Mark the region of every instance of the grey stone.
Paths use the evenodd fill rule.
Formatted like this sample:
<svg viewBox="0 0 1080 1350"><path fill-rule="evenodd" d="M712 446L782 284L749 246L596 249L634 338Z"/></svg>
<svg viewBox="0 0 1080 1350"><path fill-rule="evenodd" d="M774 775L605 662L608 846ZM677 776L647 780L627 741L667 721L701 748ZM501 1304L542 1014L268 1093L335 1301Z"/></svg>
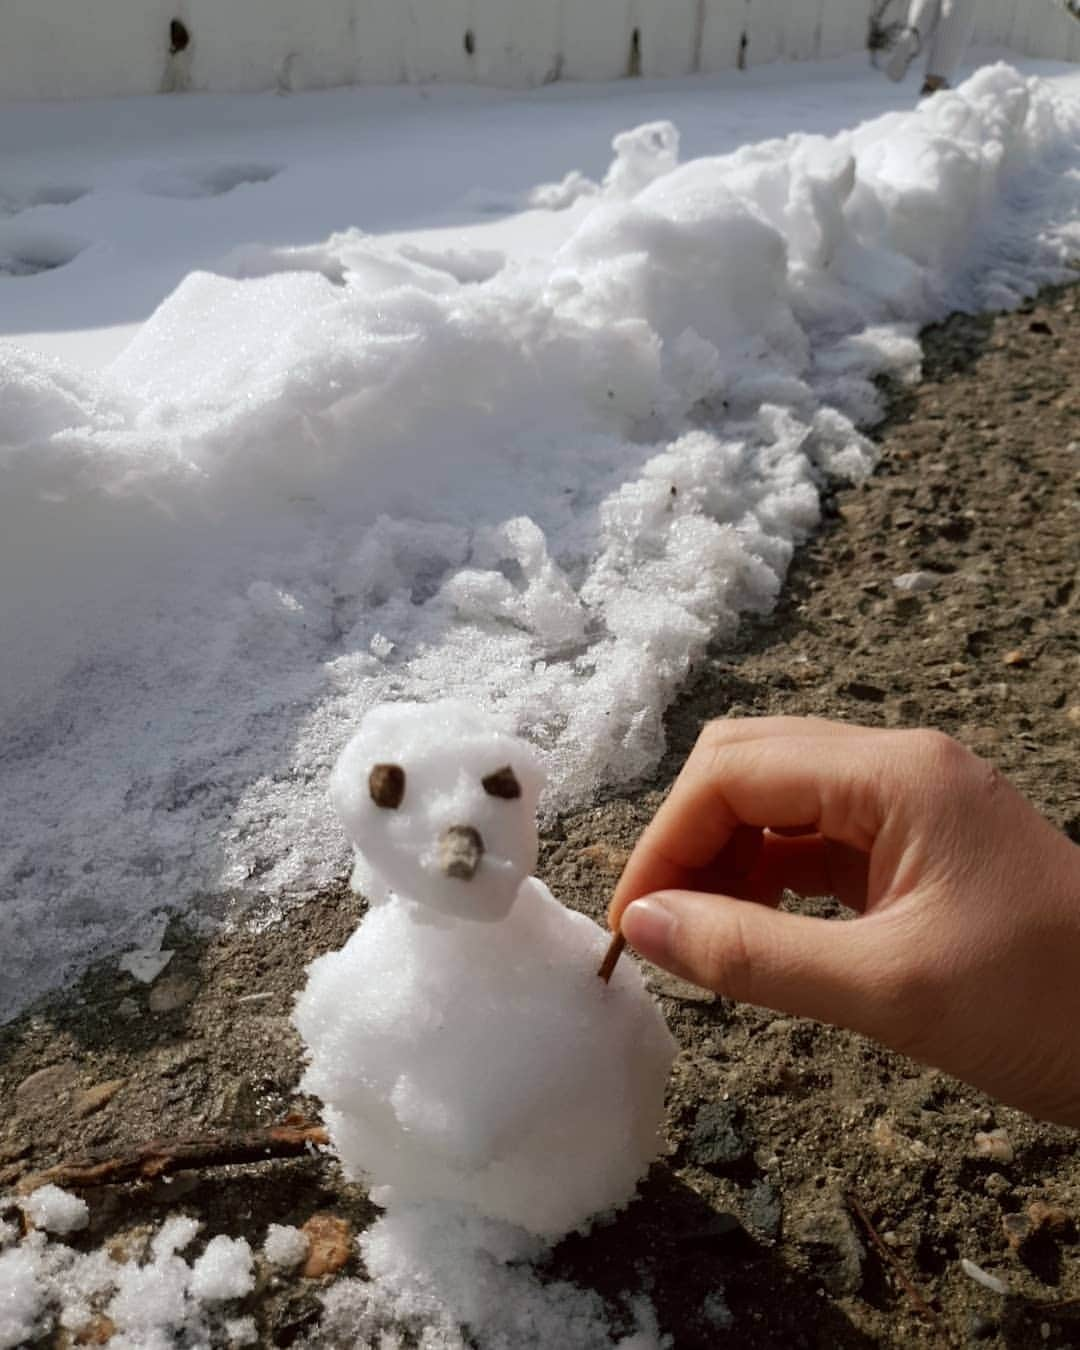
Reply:
<svg viewBox="0 0 1080 1350"><path fill-rule="evenodd" d="M746 1207L747 1226L760 1236L774 1241L779 1235L783 1213L781 1197L775 1187L765 1179L753 1183Z"/></svg>
<svg viewBox="0 0 1080 1350"><path fill-rule="evenodd" d="M173 1011L191 1002L195 997L198 990L198 982L193 976L173 975L161 980L152 988L148 997L148 1006L151 1012L159 1014Z"/></svg>
<svg viewBox="0 0 1080 1350"><path fill-rule="evenodd" d="M813 1213L798 1221L791 1232L791 1237L800 1248L812 1274L819 1279L829 1293L838 1297L853 1294L861 1287L864 1250L847 1211L839 1207Z"/></svg>
<svg viewBox="0 0 1080 1350"><path fill-rule="evenodd" d="M751 1151L751 1144L743 1130L743 1113L738 1104L731 1101L708 1102L700 1108L688 1146L689 1159L699 1166L707 1168L721 1168L734 1165L746 1159Z"/></svg>
<svg viewBox="0 0 1080 1350"><path fill-rule="evenodd" d="M55 1105L57 1098L69 1093L78 1075L78 1066L75 1061L68 1059L39 1070L23 1079L15 1091L15 1106L20 1113L28 1113Z"/></svg>

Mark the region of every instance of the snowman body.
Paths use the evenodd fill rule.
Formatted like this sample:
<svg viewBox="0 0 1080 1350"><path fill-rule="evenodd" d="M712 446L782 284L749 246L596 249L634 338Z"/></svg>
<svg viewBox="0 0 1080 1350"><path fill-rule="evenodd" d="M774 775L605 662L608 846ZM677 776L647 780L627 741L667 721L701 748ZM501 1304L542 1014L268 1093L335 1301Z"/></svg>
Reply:
<svg viewBox="0 0 1080 1350"><path fill-rule="evenodd" d="M367 1177L378 1201L452 1202L552 1239L625 1202L659 1148L665 1082L676 1047L633 962L622 961L607 986L596 975L609 937L596 923L562 906L535 877L535 806L542 779L533 751L463 704L391 705L370 712L335 769L331 793L358 853L355 881L374 904L344 948L314 961L294 1019L311 1052L303 1087L323 1098L332 1141L349 1175Z"/></svg>

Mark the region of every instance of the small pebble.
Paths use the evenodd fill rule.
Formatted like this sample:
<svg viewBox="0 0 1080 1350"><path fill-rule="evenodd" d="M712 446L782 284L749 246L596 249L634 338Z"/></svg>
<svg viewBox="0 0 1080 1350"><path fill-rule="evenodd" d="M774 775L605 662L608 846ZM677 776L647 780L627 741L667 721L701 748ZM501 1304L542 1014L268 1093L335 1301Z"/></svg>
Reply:
<svg viewBox="0 0 1080 1350"><path fill-rule="evenodd" d="M768 1240L775 1240L779 1234L782 1220L782 1204L780 1196L775 1187L766 1180L759 1180L752 1185L746 1208L746 1222L751 1231Z"/></svg>
<svg viewBox="0 0 1080 1350"><path fill-rule="evenodd" d="M191 1002L198 992L198 981L192 977L175 975L161 980L152 988L148 998L148 1005L151 1012L160 1014L173 1011Z"/></svg>
<svg viewBox="0 0 1080 1350"><path fill-rule="evenodd" d="M307 1278L316 1278L339 1271L348 1261L352 1253L352 1236L350 1226L344 1219L325 1213L318 1213L310 1217L299 1231L307 1238L309 1245L308 1255L301 1273Z"/></svg>
<svg viewBox="0 0 1080 1350"><path fill-rule="evenodd" d="M938 583L940 578L934 574L924 571L916 571L899 575L893 578L893 586L898 590L907 594L917 594L924 593L934 588Z"/></svg>
<svg viewBox="0 0 1080 1350"><path fill-rule="evenodd" d="M14 1093L16 1109L22 1113L33 1114L52 1107L71 1090L78 1075L78 1066L74 1060L69 1059L36 1071L21 1081Z"/></svg>
<svg viewBox="0 0 1080 1350"><path fill-rule="evenodd" d="M989 1158L1002 1163L1011 1163L1014 1159L1015 1153L1007 1132L1003 1127L984 1132L980 1131L974 1135L974 1150L977 1156Z"/></svg>
<svg viewBox="0 0 1080 1350"><path fill-rule="evenodd" d="M1007 1283L966 1258L961 1258L960 1263L961 1269L965 1275L986 1289L1003 1296L1009 1294L1010 1289Z"/></svg>
<svg viewBox="0 0 1080 1350"><path fill-rule="evenodd" d="M1045 1230L1056 1235L1063 1234L1070 1226L1070 1215L1061 1207L1048 1204L1042 1201L1034 1201L1027 1207L1027 1215L1034 1230L1038 1231Z"/></svg>
<svg viewBox="0 0 1080 1350"><path fill-rule="evenodd" d="M75 1335L74 1340L75 1345L107 1345L115 1333L116 1327L112 1320L103 1313L92 1316Z"/></svg>
<svg viewBox="0 0 1080 1350"><path fill-rule="evenodd" d="M1001 1224L1008 1246L1014 1251L1018 1250L1031 1235L1032 1231L1032 1224L1027 1215L1018 1213L1010 1213L1002 1216Z"/></svg>
<svg viewBox="0 0 1080 1350"><path fill-rule="evenodd" d="M1012 1187L1008 1180L999 1172L992 1172L986 1177L983 1188L987 1195L999 1199L1011 1191Z"/></svg>
<svg viewBox="0 0 1080 1350"><path fill-rule="evenodd" d="M126 1078L118 1078L97 1084L85 1090L76 1097L74 1104L74 1113L81 1118L85 1118L106 1106L126 1082Z"/></svg>

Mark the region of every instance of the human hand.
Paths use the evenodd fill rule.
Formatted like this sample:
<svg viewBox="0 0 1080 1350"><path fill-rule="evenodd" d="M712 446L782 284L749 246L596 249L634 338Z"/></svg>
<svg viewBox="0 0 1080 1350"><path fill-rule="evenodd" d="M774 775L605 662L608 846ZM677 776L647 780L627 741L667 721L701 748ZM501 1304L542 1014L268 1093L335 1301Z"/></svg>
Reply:
<svg viewBox="0 0 1080 1350"><path fill-rule="evenodd" d="M668 797L640 838L616 887L608 920L642 956L686 979L732 998L852 1028L961 1078L1035 1116L1080 1126L1080 850L1039 815L997 770L939 732L866 729L809 718L719 720L706 726ZM834 895L858 914L848 923L777 911L784 888L806 895Z"/></svg>

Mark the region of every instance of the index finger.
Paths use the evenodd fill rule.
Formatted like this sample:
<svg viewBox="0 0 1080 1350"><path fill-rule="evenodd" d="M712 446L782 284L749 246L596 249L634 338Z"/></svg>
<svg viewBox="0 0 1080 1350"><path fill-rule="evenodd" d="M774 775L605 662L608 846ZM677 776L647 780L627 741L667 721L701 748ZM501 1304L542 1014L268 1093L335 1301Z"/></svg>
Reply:
<svg viewBox="0 0 1080 1350"><path fill-rule="evenodd" d="M702 733L668 796L636 845L615 890L609 909L609 925L617 931L623 910L634 900L660 890L693 888L690 881L722 851L739 826L790 828L813 826L822 836L869 853L886 811L881 780L891 732L806 719L786 718L709 724Z"/></svg>

